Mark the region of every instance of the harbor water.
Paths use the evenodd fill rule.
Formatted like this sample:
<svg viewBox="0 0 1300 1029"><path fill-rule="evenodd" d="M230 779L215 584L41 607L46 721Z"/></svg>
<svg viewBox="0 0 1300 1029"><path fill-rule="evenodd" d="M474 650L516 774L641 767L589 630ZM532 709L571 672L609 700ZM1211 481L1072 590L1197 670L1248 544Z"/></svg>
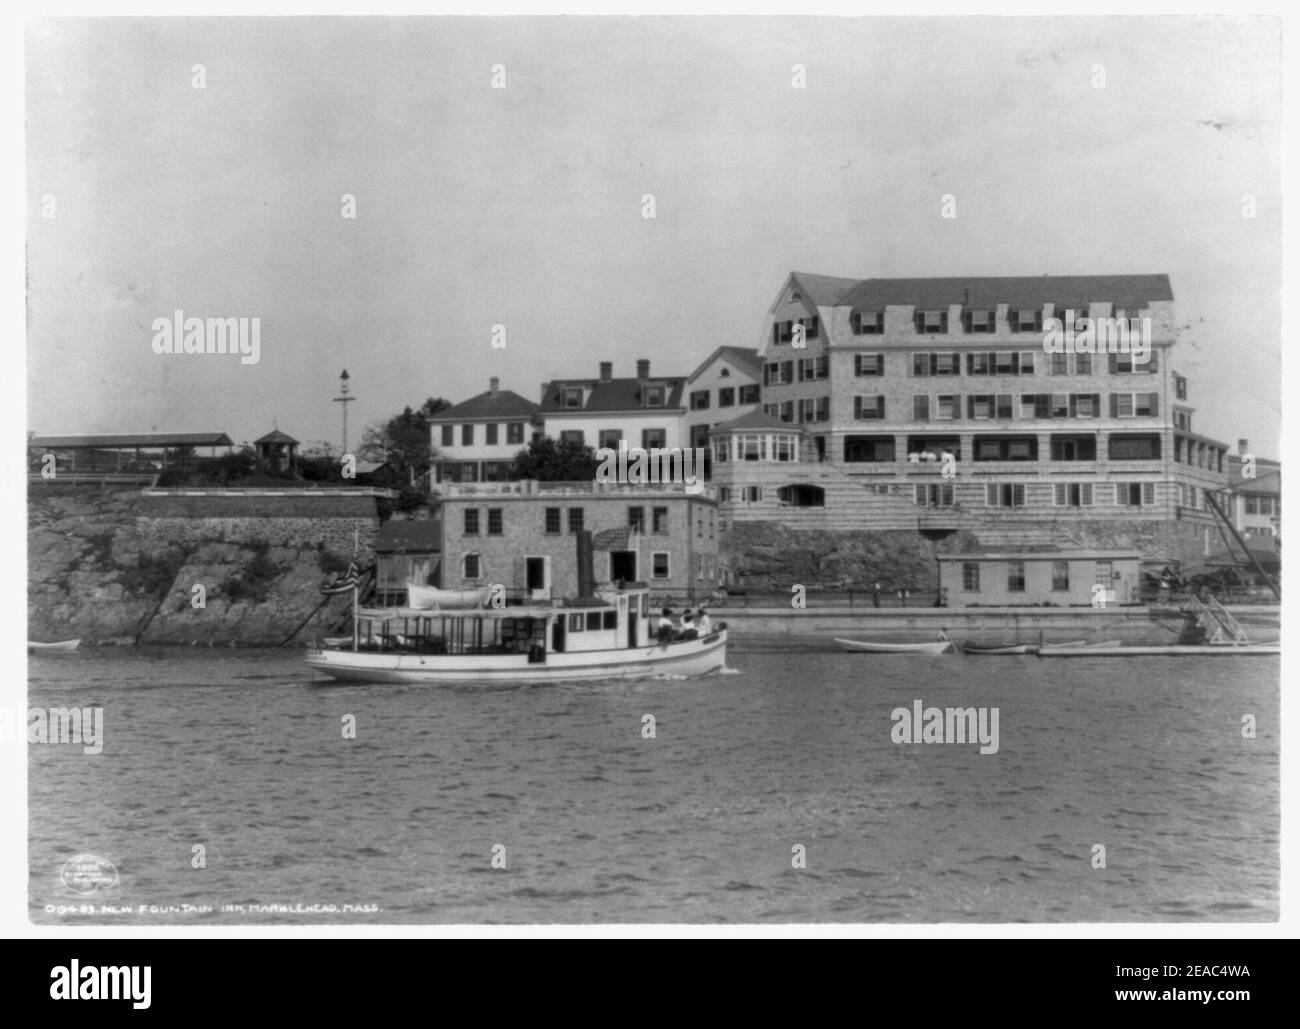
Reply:
<svg viewBox="0 0 1300 1029"><path fill-rule="evenodd" d="M1262 921L1279 917L1278 658L1039 659L845 654L826 638L732 639L728 673L692 680L502 686L352 686L314 679L297 650L103 648L29 659L29 709L103 709L99 748L55 741L29 746L29 902L32 921L48 924L560 923ZM929 706L997 710L997 751L968 742L895 742L895 711ZM67 872L77 856L102 871L88 878Z"/></svg>

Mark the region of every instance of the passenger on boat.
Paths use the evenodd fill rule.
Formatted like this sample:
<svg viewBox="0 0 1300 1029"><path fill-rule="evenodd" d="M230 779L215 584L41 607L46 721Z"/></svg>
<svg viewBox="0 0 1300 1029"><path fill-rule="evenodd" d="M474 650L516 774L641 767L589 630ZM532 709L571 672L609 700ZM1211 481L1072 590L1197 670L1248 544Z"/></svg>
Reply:
<svg viewBox="0 0 1300 1029"><path fill-rule="evenodd" d="M704 607L698 608L698 616L696 620L696 625L700 636L709 636L713 631L712 621Z"/></svg>
<svg viewBox="0 0 1300 1029"><path fill-rule="evenodd" d="M664 608L657 626L656 636L660 641L671 640L676 632L676 627L672 619L673 611L669 608Z"/></svg>
<svg viewBox="0 0 1300 1029"><path fill-rule="evenodd" d="M693 639L698 637L699 633L694 623L692 613L688 610L682 615L681 630L677 635L676 639Z"/></svg>

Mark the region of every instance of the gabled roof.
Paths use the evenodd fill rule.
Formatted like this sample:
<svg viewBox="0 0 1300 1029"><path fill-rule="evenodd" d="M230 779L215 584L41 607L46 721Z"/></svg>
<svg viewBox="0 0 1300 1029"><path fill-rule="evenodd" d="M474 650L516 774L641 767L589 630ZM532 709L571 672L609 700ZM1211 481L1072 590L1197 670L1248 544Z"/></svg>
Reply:
<svg viewBox="0 0 1300 1029"><path fill-rule="evenodd" d="M729 432L745 430L779 430L785 432L804 433L804 429L800 424L783 421L761 410L755 410L747 414L728 422L713 427L712 432Z"/></svg>
<svg viewBox="0 0 1300 1029"><path fill-rule="evenodd" d="M1247 479L1242 476L1243 465L1239 456L1234 455L1228 459L1228 484L1234 493L1249 494L1279 494L1281 490L1281 462L1264 459L1256 459L1255 478Z"/></svg>
<svg viewBox="0 0 1300 1029"><path fill-rule="evenodd" d="M254 445L261 444L291 444L296 445L300 442L284 433L277 428L254 441Z"/></svg>
<svg viewBox="0 0 1300 1029"><path fill-rule="evenodd" d="M682 407L682 395L686 381L684 377L656 377L646 379L630 378L555 380L544 384L540 409L543 413L618 412L637 412L678 409ZM576 409L562 407L562 390L566 387L583 387L590 390L584 407ZM645 407L642 398L643 387L660 384L668 389L664 407Z"/></svg>
<svg viewBox="0 0 1300 1029"><path fill-rule="evenodd" d="M499 389L494 392L489 390L444 410L429 419L430 423L459 422L479 420L533 419L540 410L538 405L512 391Z"/></svg>
<svg viewBox="0 0 1300 1029"><path fill-rule="evenodd" d="M374 547L375 553L429 553L441 551L442 531L441 519L389 521L381 527L375 537Z"/></svg>
<svg viewBox="0 0 1300 1029"><path fill-rule="evenodd" d="M887 306L912 306L922 310L946 309L950 305L961 305L973 309L992 309L1001 303L1016 307L1040 308L1047 303L1080 305L1085 302L1108 302L1126 310L1155 301L1173 301L1172 289L1167 274L1063 276L906 278L854 280L794 272L791 277L799 284L805 297L822 307L850 306L862 310L882 310Z"/></svg>
<svg viewBox="0 0 1300 1029"><path fill-rule="evenodd" d="M687 385L699 377L706 369L716 361L724 357L757 379L761 379L763 363L759 351L754 348L745 348L733 346L722 346L715 349L687 378Z"/></svg>
<svg viewBox="0 0 1300 1029"><path fill-rule="evenodd" d="M201 433L162 433L36 436L27 441L27 445L32 447L65 448L125 448L129 447L152 448L191 446L233 446L233 441L224 433L205 432Z"/></svg>

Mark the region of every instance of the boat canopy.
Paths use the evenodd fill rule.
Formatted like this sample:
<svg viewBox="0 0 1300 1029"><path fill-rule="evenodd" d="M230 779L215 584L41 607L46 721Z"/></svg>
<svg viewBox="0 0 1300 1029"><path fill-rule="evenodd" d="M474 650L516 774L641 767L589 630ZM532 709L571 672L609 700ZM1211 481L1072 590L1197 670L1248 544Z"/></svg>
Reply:
<svg viewBox="0 0 1300 1029"><path fill-rule="evenodd" d="M547 618L557 614L566 614L569 610L548 606L507 606L499 608L464 608L448 609L428 608L359 608L358 618L380 621L426 618L475 618L498 619Z"/></svg>

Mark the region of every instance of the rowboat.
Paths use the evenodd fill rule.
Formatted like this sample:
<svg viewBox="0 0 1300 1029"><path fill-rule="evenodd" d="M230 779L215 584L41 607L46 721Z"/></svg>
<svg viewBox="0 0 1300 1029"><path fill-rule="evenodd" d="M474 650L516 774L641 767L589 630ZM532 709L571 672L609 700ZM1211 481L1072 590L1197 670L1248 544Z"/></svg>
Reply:
<svg viewBox="0 0 1300 1029"><path fill-rule="evenodd" d="M347 646L326 646L308 651L307 665L339 681L430 685L444 683L517 683L580 680L627 681L660 675L699 676L725 668L727 634L725 624L706 635L659 640L653 632L648 586L628 583L607 601L595 596L559 605L510 606L436 611L421 608L357 609L354 619L357 629Z"/></svg>
<svg viewBox="0 0 1300 1029"><path fill-rule="evenodd" d="M1122 641L1117 640L1093 642L1077 641L1066 643L1043 644L1038 650L1040 654L1044 651L1053 651L1063 648L1071 648L1092 650L1122 647Z"/></svg>
<svg viewBox="0 0 1300 1029"><path fill-rule="evenodd" d="M1041 649L1051 647L1064 647L1085 646L1085 641L1079 640L1049 644L999 644L989 645L967 642L962 645L962 649L965 654L977 656L1030 655L1037 654Z"/></svg>
<svg viewBox="0 0 1300 1029"><path fill-rule="evenodd" d="M836 642L842 645L845 651L854 652L912 654L940 654L955 651L955 647L951 640L945 633L941 632L939 640L935 642L919 643L906 643L861 641L836 638Z"/></svg>
<svg viewBox="0 0 1300 1029"><path fill-rule="evenodd" d="M64 652L76 650L80 642L80 638L58 642L46 643L28 641L27 646L28 652Z"/></svg>
<svg viewBox="0 0 1300 1029"><path fill-rule="evenodd" d="M411 608L426 610L433 609L460 609L480 607L488 600L489 592L487 588L475 589L448 590L411 583L407 583L408 603Z"/></svg>

